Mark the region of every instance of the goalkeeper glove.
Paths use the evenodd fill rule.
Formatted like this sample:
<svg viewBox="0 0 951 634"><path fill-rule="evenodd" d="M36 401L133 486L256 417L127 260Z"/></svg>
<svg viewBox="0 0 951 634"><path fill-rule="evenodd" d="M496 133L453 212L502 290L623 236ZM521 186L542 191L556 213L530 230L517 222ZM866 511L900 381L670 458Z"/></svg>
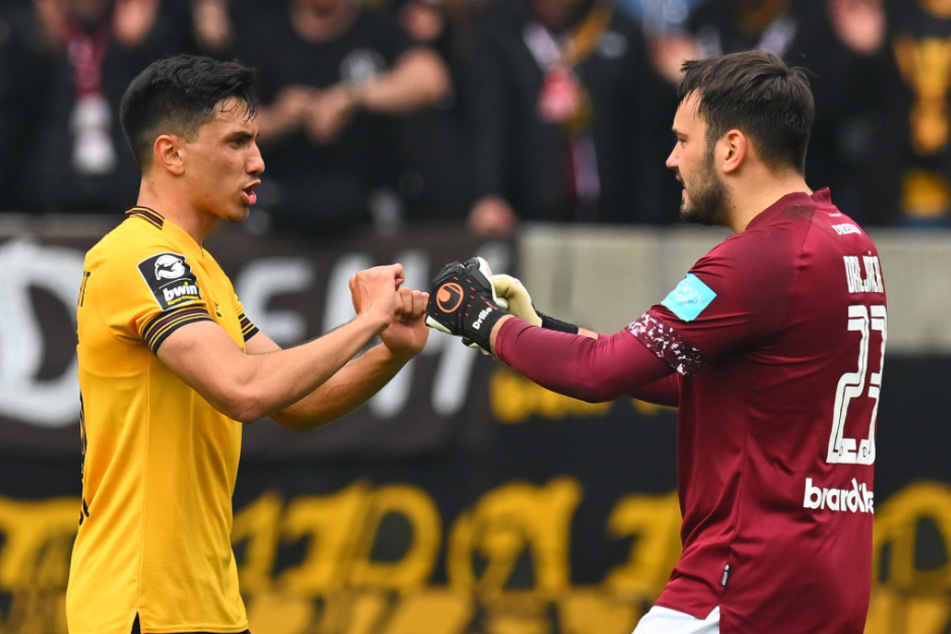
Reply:
<svg viewBox="0 0 951 634"><path fill-rule="evenodd" d="M426 321L429 326L446 333L462 337L463 343L472 347L479 347L491 354L490 335L492 329L499 319L508 313L502 309L496 301L491 280L491 271L483 258L472 258L464 263L452 262L444 266L432 282Z"/></svg>
<svg viewBox="0 0 951 634"><path fill-rule="evenodd" d="M576 334L580 331L578 326L548 316L536 310L527 290L520 280L507 274L497 274L492 277L492 283L499 305L521 319L533 325L548 329Z"/></svg>

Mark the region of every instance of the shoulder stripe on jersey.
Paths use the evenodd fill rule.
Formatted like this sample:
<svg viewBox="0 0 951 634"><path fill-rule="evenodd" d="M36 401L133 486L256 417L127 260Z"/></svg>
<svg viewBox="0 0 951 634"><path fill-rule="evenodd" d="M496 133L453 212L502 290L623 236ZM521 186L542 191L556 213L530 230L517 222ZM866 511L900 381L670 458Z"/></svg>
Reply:
<svg viewBox="0 0 951 634"><path fill-rule="evenodd" d="M243 312L239 316L239 320L242 332L243 338L245 342L249 341L259 330Z"/></svg>
<svg viewBox="0 0 951 634"><path fill-rule="evenodd" d="M192 304L170 312L161 313L144 328L142 336L154 353L169 335L177 329L186 324L201 321L213 321L204 305L197 306Z"/></svg>
<svg viewBox="0 0 951 634"><path fill-rule="evenodd" d="M146 207L133 207L126 212L127 217L135 217L140 218L148 222L157 228L161 229L163 227L164 217L156 211Z"/></svg>
<svg viewBox="0 0 951 634"><path fill-rule="evenodd" d="M683 376L691 376L697 373L708 361L707 357L698 349L689 343L671 327L651 312L647 312L634 322L628 325L627 329L649 350Z"/></svg>

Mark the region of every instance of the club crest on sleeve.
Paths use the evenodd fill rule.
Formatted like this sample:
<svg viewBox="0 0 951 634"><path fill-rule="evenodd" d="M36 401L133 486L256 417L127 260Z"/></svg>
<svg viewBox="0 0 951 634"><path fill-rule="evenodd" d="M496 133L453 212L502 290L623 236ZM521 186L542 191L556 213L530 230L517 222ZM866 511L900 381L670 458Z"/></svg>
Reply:
<svg viewBox="0 0 951 634"><path fill-rule="evenodd" d="M138 264L139 271L159 305L163 311L182 305L200 301L202 299L196 278L184 256L176 253L166 252L149 257Z"/></svg>
<svg viewBox="0 0 951 634"><path fill-rule="evenodd" d="M464 296L463 288L457 282L450 282L443 285L437 290L436 301L438 308L445 313L451 313L457 310L461 304Z"/></svg>

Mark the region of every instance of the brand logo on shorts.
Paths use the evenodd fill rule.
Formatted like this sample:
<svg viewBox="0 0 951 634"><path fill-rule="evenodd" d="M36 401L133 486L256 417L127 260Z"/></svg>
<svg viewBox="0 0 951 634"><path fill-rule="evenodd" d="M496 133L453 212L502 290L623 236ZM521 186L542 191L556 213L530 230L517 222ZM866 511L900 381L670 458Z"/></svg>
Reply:
<svg viewBox="0 0 951 634"><path fill-rule="evenodd" d="M456 311L461 305L464 295L463 289L460 284L454 282L450 282L441 286L438 290L436 296L436 303L440 310L446 313L451 313Z"/></svg>
<svg viewBox="0 0 951 634"><path fill-rule="evenodd" d="M139 271L163 311L182 305L198 302L202 299L196 277L187 262L185 256L176 253L166 252L149 257L138 264Z"/></svg>

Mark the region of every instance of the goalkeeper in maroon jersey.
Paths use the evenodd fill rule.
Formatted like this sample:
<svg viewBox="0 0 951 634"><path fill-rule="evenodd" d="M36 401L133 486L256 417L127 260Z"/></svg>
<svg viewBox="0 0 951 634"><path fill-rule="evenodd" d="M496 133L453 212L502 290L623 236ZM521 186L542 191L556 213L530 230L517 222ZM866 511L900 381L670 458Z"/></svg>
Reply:
<svg viewBox="0 0 951 634"><path fill-rule="evenodd" d="M605 401L626 395L679 408L677 459L683 552L661 596L639 623L634 634L766 634L861 634L864 630L871 585L876 415L881 386L887 317L882 269L875 245L860 227L836 208L827 189L813 191L804 179L804 159L814 115L813 97L805 73L766 53L751 51L685 63L673 128L677 141L666 163L683 185L681 216L688 221L729 227L734 233L701 258L667 296L614 335L599 335L538 314L522 284L510 277L493 277L481 260L448 264L432 283L427 322L484 349L544 387L587 401Z"/></svg>

